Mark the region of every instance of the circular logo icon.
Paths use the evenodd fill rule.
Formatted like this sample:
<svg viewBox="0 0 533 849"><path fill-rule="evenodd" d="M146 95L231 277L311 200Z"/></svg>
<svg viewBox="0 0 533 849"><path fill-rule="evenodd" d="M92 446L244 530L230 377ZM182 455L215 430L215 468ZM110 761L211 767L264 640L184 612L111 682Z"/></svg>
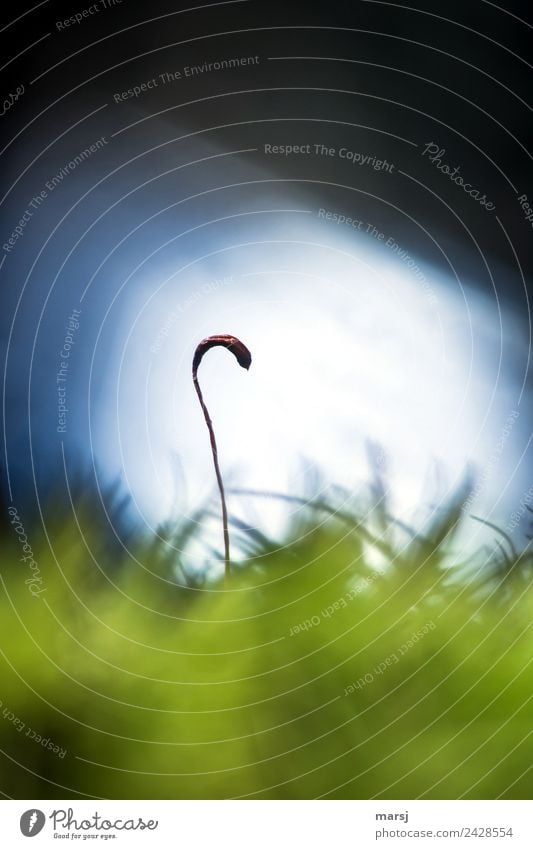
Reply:
<svg viewBox="0 0 533 849"><path fill-rule="evenodd" d="M30 809L23 813L20 819L20 828L23 835L27 837L32 837L37 835L41 831L45 824L46 819L45 815L41 810L35 809Z"/></svg>

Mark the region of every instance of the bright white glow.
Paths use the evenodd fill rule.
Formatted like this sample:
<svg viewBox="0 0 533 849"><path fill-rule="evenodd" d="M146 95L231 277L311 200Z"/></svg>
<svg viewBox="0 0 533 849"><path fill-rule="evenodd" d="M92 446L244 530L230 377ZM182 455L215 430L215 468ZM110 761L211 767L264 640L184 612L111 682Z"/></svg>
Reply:
<svg viewBox="0 0 533 849"><path fill-rule="evenodd" d="M460 286L452 277L438 279L424 267L426 283L382 244L368 237L348 237L309 216L291 229L265 221L248 226L240 243L201 260L166 280L147 272L133 297L121 340L121 367L118 386L114 378L120 441L111 439L109 426L98 444L99 454L112 469L120 455L133 498L151 525L175 512L190 511L213 495L215 484L207 433L191 381L191 360L197 342L212 333L231 333L241 338L253 353L251 372L242 371L226 350L214 349L204 359L198 375L215 425L225 485L309 495L306 461L321 470L323 484L341 484L356 492L369 479L364 440L380 441L388 454L387 475L394 510L399 517L410 518L427 502L427 475L433 463L440 462L450 488L459 481L469 461L484 470L516 401L516 377L508 365L500 369L502 342L497 304ZM490 477L475 501L475 511L488 516L506 484L504 468L514 468L519 449L510 438L501 462L492 463ZM265 529L277 531L294 508L268 501L240 502L232 496L229 507Z"/></svg>

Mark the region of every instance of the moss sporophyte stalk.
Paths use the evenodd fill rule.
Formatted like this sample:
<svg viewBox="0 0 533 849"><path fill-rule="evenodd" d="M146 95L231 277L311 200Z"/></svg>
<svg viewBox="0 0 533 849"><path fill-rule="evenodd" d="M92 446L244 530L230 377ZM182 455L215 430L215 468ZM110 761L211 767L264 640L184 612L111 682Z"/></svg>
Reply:
<svg viewBox="0 0 533 849"><path fill-rule="evenodd" d="M199 343L195 351L192 367L192 376L194 385L204 416L209 433L214 466L221 500L224 546L225 577L226 583L229 578L230 572L230 552L227 510L223 482L218 460L218 451L212 422L201 391L197 376L197 370L205 353L211 348L217 346L225 347L233 353L240 366L248 370L252 361L251 353L241 341L232 335L215 335L206 338Z"/></svg>

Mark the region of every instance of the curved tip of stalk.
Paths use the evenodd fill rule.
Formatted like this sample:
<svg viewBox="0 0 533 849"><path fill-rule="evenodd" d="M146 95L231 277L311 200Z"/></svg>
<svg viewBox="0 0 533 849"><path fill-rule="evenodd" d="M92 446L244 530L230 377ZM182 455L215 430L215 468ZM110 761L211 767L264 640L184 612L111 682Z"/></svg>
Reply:
<svg viewBox="0 0 533 849"><path fill-rule="evenodd" d="M194 375L205 353L211 348L217 346L221 346L226 348L233 353L239 365L247 371L250 367L252 359L249 349L235 336L223 334L225 335L216 335L210 336L201 341L196 348L193 360L193 373Z"/></svg>

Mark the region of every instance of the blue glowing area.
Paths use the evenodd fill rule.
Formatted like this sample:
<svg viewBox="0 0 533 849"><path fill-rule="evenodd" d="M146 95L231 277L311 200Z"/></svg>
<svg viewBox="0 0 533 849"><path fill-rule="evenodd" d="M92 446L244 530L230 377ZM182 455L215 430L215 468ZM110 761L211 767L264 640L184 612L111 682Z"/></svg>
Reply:
<svg viewBox="0 0 533 849"><path fill-rule="evenodd" d="M523 467L509 480L506 470L517 467L525 444L524 413L516 414L527 358L527 342L505 331L513 317L488 296L449 275L398 256L398 251L366 234L343 238L307 218L304 225L250 225L238 244L222 248L214 247L194 259L182 255L173 272L159 275L156 261L146 265L128 284L118 304L120 319L110 311L107 320L113 329L112 356L106 346L106 380L98 383L99 403L91 406L92 446L96 463L108 480L120 476L142 520L151 528L172 515L189 515L209 501L216 515L215 481L207 433L191 380L191 363L195 345L213 333L230 333L242 339L253 352L250 372L241 371L225 350L212 349L202 363L198 376L215 425L222 469L228 488L297 493L308 498L338 484L356 495L368 482L367 440L381 444L390 506L397 517L412 521L439 505L472 467L480 480L469 507L484 516L506 516L508 500L527 486ZM230 512L266 532L278 535L298 506L229 495ZM471 541L481 539L482 527L472 522ZM213 546L221 532L213 521ZM104 356L96 345L95 361Z"/></svg>

